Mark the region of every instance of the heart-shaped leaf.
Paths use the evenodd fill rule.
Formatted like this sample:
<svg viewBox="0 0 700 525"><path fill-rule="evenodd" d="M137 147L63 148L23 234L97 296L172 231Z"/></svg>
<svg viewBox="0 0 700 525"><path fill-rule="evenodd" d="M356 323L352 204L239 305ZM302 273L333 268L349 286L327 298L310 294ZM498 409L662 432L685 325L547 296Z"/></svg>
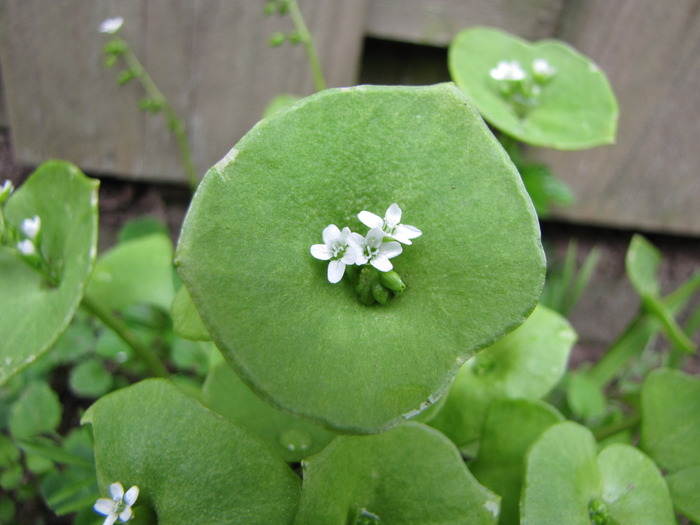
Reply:
<svg viewBox="0 0 700 525"><path fill-rule="evenodd" d="M616 100L605 75L594 63L563 42L552 40L530 43L496 29L478 27L463 31L453 40L449 50L449 67L453 79L472 101L487 121L503 132L528 144L565 150L576 150L614 142L617 124L618 109ZM517 62L526 76L525 83L534 78L533 65L537 59L544 59L556 72L539 87L539 92L528 101L529 107L521 112L502 91L502 82L520 82L510 80L500 81L491 77L491 70L498 67L499 62Z"/></svg>
<svg viewBox="0 0 700 525"><path fill-rule="evenodd" d="M46 284L45 279L21 259L14 247L0 247L0 303L2 310L0 317L0 384L27 366L48 350L69 324L80 302L95 259L97 236L97 194L98 182L88 178L74 165L60 161L52 161L41 165L10 198L4 207L5 220L18 229L23 220L37 216L41 219L41 251L59 278L55 286Z"/></svg>
<svg viewBox="0 0 700 525"><path fill-rule="evenodd" d="M498 521L499 499L476 481L466 467L457 449L440 433L419 423L409 422L382 434L370 436L339 436L320 453L303 462L304 478L301 502L296 520L297 525L310 525L378 523L394 524L421 523L445 523L494 524Z"/></svg>
<svg viewBox="0 0 700 525"><path fill-rule="evenodd" d="M461 447L479 439L485 415L491 403L497 399L518 397L536 399L543 397L554 387L564 374L571 348L576 339L576 334L565 318L555 312L539 305L528 320L516 330L468 361L463 365L449 391L445 403L429 424L443 432Z"/></svg>
<svg viewBox="0 0 700 525"><path fill-rule="evenodd" d="M86 412L82 422L92 424L98 480L105 495L109 485L117 481L128 487L135 485L141 488L137 504L154 507L159 523L236 524L283 524L292 522L299 499L299 480L283 461L272 454L266 446L230 421L205 408L166 380L154 379L145 381L103 397Z"/></svg>
<svg viewBox="0 0 700 525"><path fill-rule="evenodd" d="M533 308L542 286L544 262L536 216L515 168L462 92L449 83L426 87L363 86L325 91L307 98L259 123L202 181L187 215L175 261L209 332L238 375L273 404L336 429L365 433L380 431L403 420L442 394L463 361L522 322ZM403 209L404 221L424 231L393 263L409 288L385 305L364 306L358 298L349 275L336 285L327 282L327 263L312 258L309 247L321 241L321 233L330 223L366 232L356 215L364 209L379 214L394 202Z"/></svg>
<svg viewBox="0 0 700 525"><path fill-rule="evenodd" d="M590 431L584 427L572 422L561 422L547 429L533 445L528 455L524 488L521 505L522 524L527 525L560 525L589 525L593 523L613 523L643 525L672 525L676 523L667 486L654 462L637 449L627 444L612 444L596 455L596 443Z"/></svg>

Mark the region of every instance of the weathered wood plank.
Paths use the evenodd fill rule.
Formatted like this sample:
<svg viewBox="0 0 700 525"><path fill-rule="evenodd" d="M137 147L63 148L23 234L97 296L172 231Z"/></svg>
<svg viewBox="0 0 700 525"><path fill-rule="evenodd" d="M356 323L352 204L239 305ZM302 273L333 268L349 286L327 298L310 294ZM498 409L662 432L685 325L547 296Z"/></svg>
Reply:
<svg viewBox="0 0 700 525"><path fill-rule="evenodd" d="M458 32L470 26L485 25L497 27L529 39L539 39L549 36L553 33L558 20L563 0L419 0L372 0L367 17L366 31L368 35L379 38L440 46L447 46Z"/></svg>
<svg viewBox="0 0 700 525"><path fill-rule="evenodd" d="M653 231L695 235L700 234L700 151L698 139L700 135L700 95L700 0L679 0L671 3L652 0L570 0L566 5L558 35L594 59L608 75L621 105L617 145L580 152L538 151L537 156L550 164L555 172L570 184L577 198L575 207L558 210L555 216L571 221Z"/></svg>
<svg viewBox="0 0 700 525"><path fill-rule="evenodd" d="M144 92L137 83L116 87L117 71L103 70L101 53L106 37L96 31L101 21L110 16L123 16L126 20L122 33L189 128L195 163L201 174L216 161L259 119L266 104L278 93L311 94L314 90L303 47L285 45L272 50L267 41L276 30L289 32L294 28L289 17L263 17L261 1L197 0L105 0L87 3L82 0L5 0L0 3L0 59L4 68L9 117L17 161L34 165L50 157L66 158L90 172L115 174L158 181L184 181L176 143L165 127L163 116L143 115L136 107ZM302 0L298 1L317 44L329 86L354 84L360 53L367 0Z"/></svg>

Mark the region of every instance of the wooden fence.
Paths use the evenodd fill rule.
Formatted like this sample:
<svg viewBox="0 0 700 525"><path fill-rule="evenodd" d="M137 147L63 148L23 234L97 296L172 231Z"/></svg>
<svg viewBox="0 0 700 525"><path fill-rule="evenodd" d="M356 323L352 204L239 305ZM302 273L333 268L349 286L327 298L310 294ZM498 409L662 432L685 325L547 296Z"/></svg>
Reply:
<svg viewBox="0 0 700 525"><path fill-rule="evenodd" d="M0 111L0 119L10 127L16 157L20 163L35 164L53 156L72 160L88 172L164 182L184 181L176 146L162 119L141 114L136 106L143 93L138 85L116 86L117 72L103 69L101 51L106 38L96 30L103 18L120 15L127 19L122 33L186 123L200 174L218 160L260 117L266 104L278 93L309 94L314 90L303 49L286 45L272 50L266 41L276 31L291 31L290 19L262 16L263 0L3 0L0 4L0 49L5 105ZM428 46L408 48L421 70L411 74L413 82L442 80L446 72L444 48L459 30L476 25L497 26L529 39L555 37L567 41L592 58L607 72L621 105L618 144L581 152L532 151L533 155L551 164L557 174L573 187L577 205L556 211L563 220L625 228L693 235L700 235L700 0L298 0L317 43L330 86L353 85L367 66L395 41ZM374 44L362 54L364 38L371 37ZM362 79L372 81L366 70ZM415 65L409 57L406 68Z"/></svg>

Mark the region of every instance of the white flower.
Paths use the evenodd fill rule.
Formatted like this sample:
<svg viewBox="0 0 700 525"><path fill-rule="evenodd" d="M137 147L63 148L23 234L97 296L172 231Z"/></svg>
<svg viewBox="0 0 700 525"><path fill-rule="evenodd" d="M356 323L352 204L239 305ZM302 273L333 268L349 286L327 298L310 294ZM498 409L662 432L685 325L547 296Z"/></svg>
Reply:
<svg viewBox="0 0 700 525"><path fill-rule="evenodd" d="M341 231L336 225L332 224L324 228L322 235L324 244L318 244L312 245L310 250L313 257L322 260L330 260L327 273L329 282L336 283L340 281L344 274L346 265L354 265L361 249L352 238L350 229L346 227Z"/></svg>
<svg viewBox="0 0 700 525"><path fill-rule="evenodd" d="M14 187L13 182L8 179L9 180L5 180L3 184L0 188L0 200L3 201L13 193Z"/></svg>
<svg viewBox="0 0 700 525"><path fill-rule="evenodd" d="M41 222L40 217L35 215L32 219L24 219L22 222L20 227L22 232L28 237L33 240L35 240L41 228Z"/></svg>
<svg viewBox="0 0 700 525"><path fill-rule="evenodd" d="M490 70L490 75L494 80L517 81L525 79L526 75L525 71L521 67L519 61L500 61L497 66L497 67Z"/></svg>
<svg viewBox="0 0 700 525"><path fill-rule="evenodd" d="M97 500L93 507L95 511L106 516L103 525L113 525L118 519L124 523L130 520L133 516L131 508L134 504L139 494L139 488L133 485L125 494L122 484L117 482L111 484L109 488L112 499L102 498Z"/></svg>
<svg viewBox="0 0 700 525"><path fill-rule="evenodd" d="M532 68L535 76L541 79L546 79L550 77L556 73L556 69L545 59L539 58L533 61Z"/></svg>
<svg viewBox="0 0 700 525"><path fill-rule="evenodd" d="M120 29L124 22L124 17L115 17L113 18L108 18L103 21L100 26L99 29L100 32L105 33L114 34Z"/></svg>
<svg viewBox="0 0 700 525"><path fill-rule="evenodd" d="M36 249L34 244L31 240L27 239L17 243L17 249L22 255L27 256L31 256L36 254Z"/></svg>
<svg viewBox="0 0 700 525"><path fill-rule="evenodd" d="M408 245L412 244L411 239L418 237L422 234L421 230L413 226L400 224L402 209L394 202L387 210L384 219L371 212L363 211L358 214L358 217L361 222L370 228L378 228L383 231L386 236Z"/></svg>
<svg viewBox="0 0 700 525"><path fill-rule="evenodd" d="M388 260L402 253L402 245L395 241L383 242L386 233L379 227L374 227L369 232L365 238L358 234L353 232L350 237L361 247L361 252L357 260L356 264L361 265L368 262L378 270L383 272L387 272L393 269L393 264Z"/></svg>

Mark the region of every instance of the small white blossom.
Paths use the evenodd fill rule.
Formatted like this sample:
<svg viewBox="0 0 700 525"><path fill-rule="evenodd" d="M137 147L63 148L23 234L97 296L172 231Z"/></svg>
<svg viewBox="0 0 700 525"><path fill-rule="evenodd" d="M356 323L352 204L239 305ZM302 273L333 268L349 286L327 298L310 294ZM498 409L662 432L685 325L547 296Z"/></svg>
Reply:
<svg viewBox="0 0 700 525"><path fill-rule="evenodd" d="M378 270L383 272L387 272L393 269L393 264L388 260L402 253L402 245L395 241L383 242L386 233L379 227L374 227L369 232L365 238L358 234L353 232L350 237L361 247L361 252L357 260L356 264L360 265L369 263Z"/></svg>
<svg viewBox="0 0 700 525"><path fill-rule="evenodd" d="M501 81L520 81L525 79L526 75L525 71L521 67L519 61L499 61L496 68L490 69L490 75L493 79Z"/></svg>
<svg viewBox="0 0 700 525"><path fill-rule="evenodd" d="M14 186L11 180L5 180L3 184L0 188L0 204L4 203L14 190Z"/></svg>
<svg viewBox="0 0 700 525"><path fill-rule="evenodd" d="M539 58L534 60L532 66L533 72L535 76L541 79L546 79L550 77L556 73L556 69L545 59Z"/></svg>
<svg viewBox="0 0 700 525"><path fill-rule="evenodd" d="M28 237L33 240L35 240L41 228L41 222L40 217L35 215L32 219L24 219L22 222L20 227L22 232Z"/></svg>
<svg viewBox="0 0 700 525"><path fill-rule="evenodd" d="M36 254L36 249L34 244L31 240L27 239L17 243L17 249L22 255L27 256L31 256Z"/></svg>
<svg viewBox="0 0 700 525"><path fill-rule="evenodd" d="M103 525L113 525L118 519L124 523L130 520L133 516L131 508L137 500L139 493L139 488L133 485L125 494L122 484L117 482L111 484L109 488L111 499L105 498L98 499L94 505L94 510L99 513L106 516Z"/></svg>
<svg viewBox="0 0 700 525"><path fill-rule="evenodd" d="M103 33L113 34L117 32L122 26L124 22L124 17L115 17L113 18L108 18L103 21L99 27L99 31Z"/></svg>
<svg viewBox="0 0 700 525"><path fill-rule="evenodd" d="M316 244L312 245L310 250L313 257L320 260L330 260L327 274L329 282L336 283L342 279L347 265L351 265L356 263L357 258L360 254L360 248L352 237L350 229L346 227L341 231L336 225L332 224L323 229L322 235L324 244Z"/></svg>
<svg viewBox="0 0 700 525"><path fill-rule="evenodd" d="M408 245L412 244L411 239L418 237L422 234L421 230L413 226L400 224L402 209L394 202L387 210L383 219L375 214L367 211L363 211L358 214L358 217L361 222L370 228L378 228L383 231L386 236Z"/></svg>

